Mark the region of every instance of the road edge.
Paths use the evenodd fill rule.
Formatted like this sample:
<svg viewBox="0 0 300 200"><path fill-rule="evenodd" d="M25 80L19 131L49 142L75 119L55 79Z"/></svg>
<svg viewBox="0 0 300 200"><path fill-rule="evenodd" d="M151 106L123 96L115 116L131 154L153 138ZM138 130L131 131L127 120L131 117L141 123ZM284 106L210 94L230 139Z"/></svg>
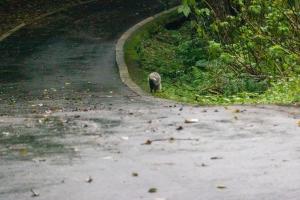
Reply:
<svg viewBox="0 0 300 200"><path fill-rule="evenodd" d="M141 21L130 28L124 33L122 35L118 40L116 46L115 50L116 54L116 62L119 70L119 74L122 82L126 85L134 92L138 95L146 98L150 100L158 100L158 99L162 100L163 99L152 96L144 91L131 79L125 59L125 55L124 48L126 41L136 32L141 28L147 24L150 23L155 20L178 9L178 6L172 8L149 17Z"/></svg>
<svg viewBox="0 0 300 200"><path fill-rule="evenodd" d="M6 32L1 35L0 36L0 43L24 27L31 24L35 22L43 19L50 16L58 13L72 8L77 6L84 5L90 3L98 1L96 0L86 0L88 1L83 1L76 4L67 6L62 8L57 9L46 13L32 19L31 21L27 22L22 22L22 23L18 25Z"/></svg>

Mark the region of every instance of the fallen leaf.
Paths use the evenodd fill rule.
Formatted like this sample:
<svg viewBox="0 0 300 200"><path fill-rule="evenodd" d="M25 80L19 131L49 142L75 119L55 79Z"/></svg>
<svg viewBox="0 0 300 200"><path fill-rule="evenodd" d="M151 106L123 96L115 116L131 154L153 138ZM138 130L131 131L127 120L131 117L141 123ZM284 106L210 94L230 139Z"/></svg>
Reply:
<svg viewBox="0 0 300 200"><path fill-rule="evenodd" d="M124 140L127 140L125 141L129 140L129 137L125 136L120 137Z"/></svg>
<svg viewBox="0 0 300 200"><path fill-rule="evenodd" d="M192 119L187 119L186 118L185 123L195 123L199 122L199 120L197 119L190 118Z"/></svg>
<svg viewBox="0 0 300 200"><path fill-rule="evenodd" d="M202 162L201 167L207 167L208 165L207 166L204 162L203 164Z"/></svg>
<svg viewBox="0 0 300 200"><path fill-rule="evenodd" d="M89 176L86 180L87 183L91 183L93 180L91 176Z"/></svg>
<svg viewBox="0 0 300 200"><path fill-rule="evenodd" d="M41 195L35 191L33 189L29 190L33 193L32 194L31 196L33 197L37 197Z"/></svg>
<svg viewBox="0 0 300 200"><path fill-rule="evenodd" d="M2 135L7 136L11 135L10 134L9 132L2 132Z"/></svg>
<svg viewBox="0 0 300 200"><path fill-rule="evenodd" d="M232 112L236 113L240 113L242 111L240 109L236 109Z"/></svg>
<svg viewBox="0 0 300 200"><path fill-rule="evenodd" d="M140 175L138 173L134 172L132 174L133 177L138 177Z"/></svg>
<svg viewBox="0 0 300 200"><path fill-rule="evenodd" d="M46 110L45 113L47 114L51 114L53 112L50 110Z"/></svg>
<svg viewBox="0 0 300 200"><path fill-rule="evenodd" d="M226 189L227 187L223 185L218 185L217 188L220 189Z"/></svg>
<svg viewBox="0 0 300 200"><path fill-rule="evenodd" d="M156 193L157 192L157 188L151 188L147 191L150 193Z"/></svg>
<svg viewBox="0 0 300 200"><path fill-rule="evenodd" d="M27 156L28 154L28 149L26 148L23 148L19 149L19 154L22 156Z"/></svg>
<svg viewBox="0 0 300 200"><path fill-rule="evenodd" d="M212 157L209 159L213 160L224 159L222 157L214 156L216 157Z"/></svg>
<svg viewBox="0 0 300 200"><path fill-rule="evenodd" d="M150 140L148 140L143 144L147 145L151 145L152 143L152 141Z"/></svg>
<svg viewBox="0 0 300 200"><path fill-rule="evenodd" d="M107 157L103 157L102 159L106 160L110 160L114 159L110 156L105 156Z"/></svg>

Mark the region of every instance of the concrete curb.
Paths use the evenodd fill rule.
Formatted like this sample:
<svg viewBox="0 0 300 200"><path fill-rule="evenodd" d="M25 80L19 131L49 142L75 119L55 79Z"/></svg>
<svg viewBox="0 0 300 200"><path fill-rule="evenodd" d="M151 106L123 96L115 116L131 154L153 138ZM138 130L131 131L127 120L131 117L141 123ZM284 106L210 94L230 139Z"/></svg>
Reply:
<svg viewBox="0 0 300 200"><path fill-rule="evenodd" d="M138 23L126 31L119 39L116 45L116 62L118 66L120 77L123 83L126 85L134 92L138 95L146 98L152 100L157 99L155 100L160 99L153 96L152 96L141 89L131 78L129 74L128 67L125 60L124 46L127 40L137 31L142 27L145 25L162 16L170 13L178 9L178 6L175 7L157 14L153 16L149 17Z"/></svg>
<svg viewBox="0 0 300 200"><path fill-rule="evenodd" d="M1 42L11 35L19 30L25 26L27 25L24 23L22 23L20 24L7 32L0 36L0 42Z"/></svg>
<svg viewBox="0 0 300 200"><path fill-rule="evenodd" d="M58 13L69 9L78 6L83 5L97 1L98 0L90 0L88 1L80 2L76 4L68 6L61 8L58 9L41 15L35 18L34 18L30 21L25 23L25 22L18 25L0 36L0 43L10 36L24 27L33 23L40 20L50 16Z"/></svg>

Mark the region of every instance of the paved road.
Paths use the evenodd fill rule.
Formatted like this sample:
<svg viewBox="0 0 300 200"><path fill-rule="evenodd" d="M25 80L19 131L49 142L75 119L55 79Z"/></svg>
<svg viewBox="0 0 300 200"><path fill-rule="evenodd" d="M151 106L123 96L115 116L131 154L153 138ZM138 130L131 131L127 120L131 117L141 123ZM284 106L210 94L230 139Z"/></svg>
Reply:
<svg viewBox="0 0 300 200"><path fill-rule="evenodd" d="M120 81L115 61L115 45L118 38L127 28L144 18L161 10L161 4L157 3L157 0L141 1L123 1L119 0L109 1L99 0L98 2L78 7L66 12L55 15L40 22L26 28L14 35L4 42L0 44L0 81L1 85L0 92L0 100L2 105L0 109L2 114L37 112L41 109L29 107L31 105L44 103L44 109L62 109L73 108L74 104L80 107L97 104L103 98L110 96L117 97L132 96L136 95L128 90Z"/></svg>
<svg viewBox="0 0 300 200"><path fill-rule="evenodd" d="M36 199L52 199L77 200L93 199L116 200L122 199L177 200L187 199L198 200L241 200L268 199L272 200L299 199L300 193L300 129L297 124L300 119L300 108L271 106L191 107L165 101L150 102L134 94L120 82L114 60L114 46L117 39L124 30L144 17L160 10L153 1L137 2L132 1L120 2L116 1L104 3L101 1L60 14L27 28L0 45L1 100L0 135L0 200L33 199L31 189L40 195ZM189 124L183 123L186 118L199 118L199 123ZM148 193L149 188L157 188L155 193ZM91 177L89 183L85 181Z"/></svg>

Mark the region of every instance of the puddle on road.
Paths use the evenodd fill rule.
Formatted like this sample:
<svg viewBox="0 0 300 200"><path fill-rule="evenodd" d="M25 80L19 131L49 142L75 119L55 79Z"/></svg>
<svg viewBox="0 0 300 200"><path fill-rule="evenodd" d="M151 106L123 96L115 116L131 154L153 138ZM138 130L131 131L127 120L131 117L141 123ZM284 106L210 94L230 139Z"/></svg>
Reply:
<svg viewBox="0 0 300 200"><path fill-rule="evenodd" d="M59 118L55 117L47 118L37 118L35 122L27 125L16 125L0 126L0 155L8 159L19 158L26 159L30 159L35 156L49 155L59 153L63 153L70 152L70 148L66 146L62 143L55 139L58 138L62 138L67 133L68 129Z"/></svg>
<svg viewBox="0 0 300 200"><path fill-rule="evenodd" d="M49 135L47 130L39 130L33 131L29 129L23 129L19 130L15 129L10 132L5 132L11 134L8 136L3 134L4 131L0 130L2 133L0 137L0 153L1 157L4 157L8 159L18 158L25 159L30 159L35 156L41 156L46 154L49 155L56 153L64 153L69 151L63 144L56 142L51 138L54 137Z"/></svg>
<svg viewBox="0 0 300 200"><path fill-rule="evenodd" d="M94 137L102 134L113 133L112 128L120 126L121 120L102 118L95 118L87 119L87 122L91 122L102 128L98 130L92 129L89 131L87 127L81 125L86 121L79 120L69 117L65 118L49 116L47 117L42 117L38 116L25 122L21 125L0 125L0 157L8 159L21 159L26 160L31 159L37 156L49 156L57 154L69 154L76 153L74 146L90 144L88 136ZM90 135L86 133L89 132L93 131Z"/></svg>

